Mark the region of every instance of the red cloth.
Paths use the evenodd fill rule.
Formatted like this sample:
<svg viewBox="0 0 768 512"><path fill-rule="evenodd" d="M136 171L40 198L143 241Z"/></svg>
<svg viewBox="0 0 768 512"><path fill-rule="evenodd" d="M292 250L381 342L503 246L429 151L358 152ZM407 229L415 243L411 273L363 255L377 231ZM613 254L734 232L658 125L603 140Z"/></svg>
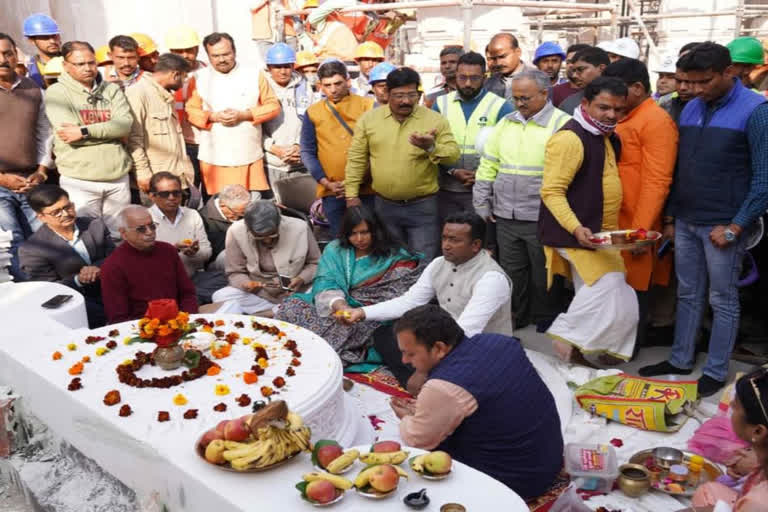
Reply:
<svg viewBox="0 0 768 512"><path fill-rule="evenodd" d="M555 107L558 107L565 99L579 91L581 89L573 88L571 82L565 82L554 86L551 90L551 100Z"/></svg>
<svg viewBox="0 0 768 512"><path fill-rule="evenodd" d="M157 241L150 251L139 251L128 244L124 242L105 260L101 267L101 282L102 296L108 323L114 323L141 318L147 309L148 301L156 299L174 299L178 302L180 310L190 313L197 313L198 307L194 285L188 276L175 247L167 243Z"/></svg>

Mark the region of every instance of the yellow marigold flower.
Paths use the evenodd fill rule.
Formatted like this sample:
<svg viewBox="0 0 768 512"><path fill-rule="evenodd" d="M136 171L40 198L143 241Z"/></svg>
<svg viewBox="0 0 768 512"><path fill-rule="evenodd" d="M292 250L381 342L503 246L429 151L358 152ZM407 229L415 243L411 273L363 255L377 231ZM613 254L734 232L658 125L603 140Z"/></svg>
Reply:
<svg viewBox="0 0 768 512"><path fill-rule="evenodd" d="M187 404L189 402L183 394L179 393L179 394L175 395L173 399L173 403L178 406L182 406Z"/></svg>
<svg viewBox="0 0 768 512"><path fill-rule="evenodd" d="M158 318L154 318L149 322L149 326L153 327L153 328L158 326L160 325L160 321Z"/></svg>
<svg viewBox="0 0 768 512"><path fill-rule="evenodd" d="M211 326L205 325L202 330L205 332L211 333L213 332L213 328Z"/></svg>
<svg viewBox="0 0 768 512"><path fill-rule="evenodd" d="M67 345L67 349L70 351L74 351L77 349L77 345L74 343L70 343Z"/></svg>
<svg viewBox="0 0 768 512"><path fill-rule="evenodd" d="M253 350L255 351L260 348L264 348L265 347L261 344L257 342L252 343Z"/></svg>
<svg viewBox="0 0 768 512"><path fill-rule="evenodd" d="M109 350L104 347L98 347L95 352L96 355L98 356L102 356L106 353L109 352L107 351Z"/></svg>
<svg viewBox="0 0 768 512"><path fill-rule="evenodd" d="M148 323L149 323L149 319L147 318L141 318L138 323L138 327L141 328Z"/></svg>
<svg viewBox="0 0 768 512"><path fill-rule="evenodd" d="M249 345L252 341L252 339L247 337L245 337L242 339L242 343L245 345Z"/></svg>
<svg viewBox="0 0 768 512"><path fill-rule="evenodd" d="M187 323L189 319L189 314L186 312L179 312L176 319L181 323Z"/></svg>
<svg viewBox="0 0 768 512"><path fill-rule="evenodd" d="M260 367L264 369L268 367L268 363L266 359L262 357L258 359L258 363Z"/></svg>
<svg viewBox="0 0 768 512"><path fill-rule="evenodd" d="M170 328L175 330L179 328L179 323L174 319L173 319L168 322L168 325Z"/></svg>
<svg viewBox="0 0 768 512"><path fill-rule="evenodd" d="M215 394L219 396L229 395L230 391L229 387L225 384L217 384L215 387Z"/></svg>
<svg viewBox="0 0 768 512"><path fill-rule="evenodd" d="M133 360L131 359L126 359L120 364L124 365L128 365L132 364Z"/></svg>

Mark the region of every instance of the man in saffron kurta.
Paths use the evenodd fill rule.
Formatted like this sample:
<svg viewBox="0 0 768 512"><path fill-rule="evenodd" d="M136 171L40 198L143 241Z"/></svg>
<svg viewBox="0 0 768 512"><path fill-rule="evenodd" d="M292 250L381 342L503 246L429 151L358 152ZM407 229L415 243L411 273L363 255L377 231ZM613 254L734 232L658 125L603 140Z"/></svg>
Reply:
<svg viewBox="0 0 768 512"><path fill-rule="evenodd" d="M617 229L622 193L616 160L620 144L612 132L624 107L627 89L623 82L615 78L600 77L587 86L581 104L574 112L574 118L548 141L541 189L542 205L539 220L539 236L544 246L550 285L554 273L573 278L576 293L568 311L558 316L547 332L554 340L554 348L562 358L588 365L582 354L607 354L626 360L632 357L635 341L638 312L636 298L631 288L626 284L624 262L618 253L610 251L596 251L589 240L594 232Z"/></svg>
<svg viewBox="0 0 768 512"><path fill-rule="evenodd" d="M660 231L662 211L669 193L677 155L678 132L674 121L650 96L650 82L648 72L644 64L635 59L621 59L606 68L602 76L611 76L621 79L628 87L627 105L628 115L615 127L622 144L621 156L618 163L623 192L623 196L619 219L619 229L642 229ZM648 312L648 291L651 284L668 285L671 267L671 258L659 260L655 250L646 249L639 251L625 251L621 253L627 268L627 283L636 290L640 313L638 329L638 342L642 343L645 336Z"/></svg>
<svg viewBox="0 0 768 512"><path fill-rule="evenodd" d="M201 129L199 155L202 177L208 194L216 194L227 184L240 184L250 190L265 191L270 189L264 172L261 124L274 118L281 112L280 104L262 72L237 63L235 59L235 47L233 39L227 33L212 33L203 40L212 67L199 70L196 80L196 88L187 102L185 107L191 124Z"/></svg>

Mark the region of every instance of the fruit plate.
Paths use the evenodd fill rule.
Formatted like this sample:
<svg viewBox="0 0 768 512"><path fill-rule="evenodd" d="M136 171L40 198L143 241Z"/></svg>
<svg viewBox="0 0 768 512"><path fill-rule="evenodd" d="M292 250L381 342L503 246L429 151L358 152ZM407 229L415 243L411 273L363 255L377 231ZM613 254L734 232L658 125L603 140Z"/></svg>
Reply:
<svg viewBox="0 0 768 512"><path fill-rule="evenodd" d="M429 480L435 480L433 481L442 480L447 478L452 474L453 466L453 462L451 463L451 467L448 472L439 474L435 474L425 470L424 471L420 471L414 468L413 463L418 456L414 456L409 459L409 468L423 478Z"/></svg>
<svg viewBox="0 0 768 512"><path fill-rule="evenodd" d="M309 503L316 507L325 507L333 505L339 502L344 498L345 492L337 488L337 494L336 498L326 503L321 503L310 500L305 498Z"/></svg>
<svg viewBox="0 0 768 512"><path fill-rule="evenodd" d="M713 462L706 458L702 457L704 461L699 482L699 486L705 483L714 481L725 473ZM651 489L673 496L692 497L698 486L690 486L688 485L682 486L683 492L677 492L667 489L664 482L665 472L662 472L658 483L652 483ZM629 459L629 463L642 465L647 468L649 463L654 463L653 449L647 449L636 453ZM682 464L686 466L690 460L691 456L696 455L692 452L682 450L683 454L683 459Z"/></svg>
<svg viewBox="0 0 768 512"><path fill-rule="evenodd" d="M365 486L363 489L355 488L356 492L360 495L367 498L376 500L383 499L387 498L393 495L397 491L397 487L396 487L390 491L385 493L374 490L371 486Z"/></svg>
<svg viewBox="0 0 768 512"><path fill-rule="evenodd" d="M632 242L616 243L612 243L612 235L616 236L627 235L637 230L617 230L615 231L606 231L595 233L589 239L594 249L603 250L629 250L643 247L655 244L662 237L661 233L654 231L647 231L645 235L647 239L641 240L636 240Z"/></svg>
<svg viewBox="0 0 768 512"><path fill-rule="evenodd" d="M283 465L289 462L302 452L299 451L282 460L267 466L250 468L243 470L237 470L233 468L228 464L214 464L208 461L205 457L205 450L201 447L202 434L195 443L195 452L206 464L213 466L224 471L239 473L256 473L270 470Z"/></svg>
<svg viewBox="0 0 768 512"><path fill-rule="evenodd" d="M341 471L336 473L331 473L331 474L337 475L341 475L345 474L349 472L356 466L356 462L352 461L354 462ZM317 464L312 465L317 471L330 473L325 468L322 467Z"/></svg>

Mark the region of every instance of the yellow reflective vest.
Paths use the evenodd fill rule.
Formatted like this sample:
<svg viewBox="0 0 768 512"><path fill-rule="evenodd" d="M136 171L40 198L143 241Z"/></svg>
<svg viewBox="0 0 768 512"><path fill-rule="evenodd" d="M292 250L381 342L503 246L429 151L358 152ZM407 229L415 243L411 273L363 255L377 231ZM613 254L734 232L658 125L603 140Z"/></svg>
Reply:
<svg viewBox="0 0 768 512"><path fill-rule="evenodd" d="M537 221L539 216L541 183L543 175L546 145L550 137L562 127L572 117L548 102L542 110L531 118L526 120L517 112L507 115L498 122L484 147L473 190L473 206L479 215L486 217L490 214L506 219L529 221Z"/></svg>

